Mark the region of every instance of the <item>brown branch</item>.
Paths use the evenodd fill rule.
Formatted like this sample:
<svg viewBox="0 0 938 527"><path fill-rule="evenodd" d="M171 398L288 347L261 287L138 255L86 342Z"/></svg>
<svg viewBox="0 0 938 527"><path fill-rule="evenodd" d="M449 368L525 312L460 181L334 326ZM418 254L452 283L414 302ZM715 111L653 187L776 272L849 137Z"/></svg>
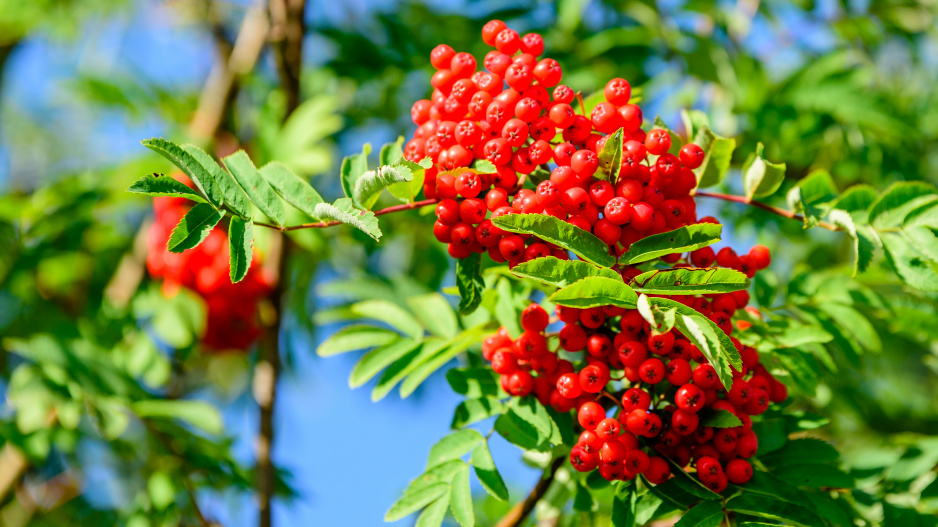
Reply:
<svg viewBox="0 0 938 527"><path fill-rule="evenodd" d="M696 196L720 199L727 201L746 204L769 212L784 217L800 221L804 221L804 216L795 212L766 204L758 201L748 199L744 196L733 195L700 191L696 191ZM827 222L821 221L817 226L833 231L839 231L843 230L838 226Z"/></svg>
<svg viewBox="0 0 938 527"><path fill-rule="evenodd" d="M302 224L293 226L282 227L277 225L255 221L254 225L265 227L284 232L286 232L303 229L318 228L326 228L344 224L340 221L328 221ZM374 212L375 216L379 216L383 215L422 207L438 203L439 199L429 199L421 201L405 204L388 207Z"/></svg>
<svg viewBox="0 0 938 527"><path fill-rule="evenodd" d="M525 500L514 507L496 524L496 527L516 527L520 526L549 488L557 471L564 461L565 457L557 457L550 465Z"/></svg>
<svg viewBox="0 0 938 527"><path fill-rule="evenodd" d="M200 96L197 109L190 124L189 133L198 139L207 140L214 138L235 95L238 79L252 71L255 67L267 38L269 24L265 9L261 5L250 9L245 16L234 44L228 57L219 56L209 74ZM225 51L221 49L220 56Z"/></svg>
<svg viewBox="0 0 938 527"><path fill-rule="evenodd" d="M282 87L286 95L286 109L284 120L300 105L300 79L302 64L302 49L305 32L305 22L304 17L306 4L306 0L269 0L269 10L271 23L270 37L281 82Z"/></svg>

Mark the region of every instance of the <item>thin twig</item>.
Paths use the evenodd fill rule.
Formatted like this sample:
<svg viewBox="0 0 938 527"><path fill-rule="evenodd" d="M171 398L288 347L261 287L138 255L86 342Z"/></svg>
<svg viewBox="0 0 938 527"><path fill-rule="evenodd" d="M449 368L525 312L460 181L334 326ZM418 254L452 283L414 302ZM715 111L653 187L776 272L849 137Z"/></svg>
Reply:
<svg viewBox="0 0 938 527"><path fill-rule="evenodd" d="M521 525L547 491L553 481L556 472L566 459L562 456L555 459L550 465L525 500L514 507L496 524L496 527L517 527Z"/></svg>
<svg viewBox="0 0 938 527"><path fill-rule="evenodd" d="M772 213L784 217L800 221L804 221L803 215L796 213L792 211L769 205L758 201L749 199L744 196L733 195L701 191L696 191L696 196L720 199L727 201L746 204ZM838 226L827 222L821 221L817 225L823 228L833 231L839 231L843 230Z"/></svg>
<svg viewBox="0 0 938 527"><path fill-rule="evenodd" d="M253 225L265 227L284 232L303 229L318 228L326 228L344 224L340 221L328 221L281 227L277 225L255 221ZM393 206L373 212L375 216L379 216L383 215L422 207L438 203L439 199L429 199L406 204Z"/></svg>

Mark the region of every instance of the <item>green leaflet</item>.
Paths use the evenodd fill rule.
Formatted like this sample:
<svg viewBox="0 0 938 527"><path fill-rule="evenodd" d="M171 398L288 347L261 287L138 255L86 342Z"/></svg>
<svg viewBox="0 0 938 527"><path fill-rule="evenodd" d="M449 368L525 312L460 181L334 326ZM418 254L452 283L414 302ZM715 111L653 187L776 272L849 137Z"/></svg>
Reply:
<svg viewBox="0 0 938 527"><path fill-rule="evenodd" d="M548 299L555 304L571 307L584 308L608 305L614 305L627 308L635 308L638 298L634 291L619 278L610 278L603 276L596 276L582 279L553 293Z"/></svg>
<svg viewBox="0 0 938 527"><path fill-rule="evenodd" d="M763 155L764 145L759 141L755 152L749 156L742 168L746 198L751 199L769 196L775 193L784 181L786 168L786 163L772 163L764 159Z"/></svg>
<svg viewBox="0 0 938 527"><path fill-rule="evenodd" d="M252 231L253 223L250 219L246 221L237 216L233 216L229 224L229 231L228 233L230 250L229 265L230 279L232 283L240 282L246 275L252 262L253 256L253 233Z"/></svg>
<svg viewBox="0 0 938 527"><path fill-rule="evenodd" d="M938 194L935 187L923 182L898 182L889 187L869 208L869 222L876 230L901 226L907 215L924 204L938 200Z"/></svg>
<svg viewBox="0 0 938 527"><path fill-rule="evenodd" d="M445 494L448 495L451 485L447 482L438 482L423 487L411 492L407 492L393 504L386 514L384 520L387 522L393 522L403 518L411 514L433 502Z"/></svg>
<svg viewBox="0 0 938 527"><path fill-rule="evenodd" d="M495 396L499 395L499 389L498 376L489 368L477 367L479 368L452 368L446 372L446 376L447 380L454 392L469 398L473 398L485 396Z"/></svg>
<svg viewBox="0 0 938 527"><path fill-rule="evenodd" d="M646 237L632 244L627 252L619 258L621 263L636 264L674 253L682 253L692 251L715 243L721 240L722 225L718 224L702 223L683 227L670 231Z"/></svg>
<svg viewBox="0 0 938 527"><path fill-rule="evenodd" d="M702 148L705 153L704 161L701 166L694 170L698 181L698 188L706 188L720 183L728 169L736 143L735 139L718 136L710 130L709 126L703 125L697 131L693 142Z"/></svg>
<svg viewBox="0 0 938 527"><path fill-rule="evenodd" d="M362 211L354 207L350 198L342 198L332 204L324 203L320 203L315 206L313 217L321 219L338 221L352 226L364 232L377 241L382 235L377 218L372 211Z"/></svg>
<svg viewBox="0 0 938 527"><path fill-rule="evenodd" d="M823 464L801 464L795 465L788 464L773 469L773 476L801 487L853 488L854 484L854 478L833 465Z"/></svg>
<svg viewBox="0 0 938 527"><path fill-rule="evenodd" d="M131 192L155 197L162 196L180 197L203 203L209 203L201 194L179 181L171 177L154 174L149 174L134 182L127 190Z"/></svg>
<svg viewBox="0 0 938 527"><path fill-rule="evenodd" d="M319 345L316 352L319 356L325 357L352 351L385 345L400 338L398 334L383 328L361 325L349 325L339 330Z"/></svg>
<svg viewBox="0 0 938 527"><path fill-rule="evenodd" d="M483 440L473 451L470 460L472 466L479 481L485 490L492 496L501 501L508 501L509 497L509 492L495 465L488 447L487 441Z"/></svg>
<svg viewBox="0 0 938 527"><path fill-rule="evenodd" d="M385 370L372 391L371 396L372 403L382 399L401 381L409 375L426 360L434 355L448 343L440 338L431 337L423 341L422 345L396 361Z"/></svg>
<svg viewBox="0 0 938 527"><path fill-rule="evenodd" d="M637 309L644 319L651 325L653 334L658 335L670 332L674 326L676 319L676 308L662 309L657 306L652 306L647 295L641 294L638 299L637 304Z"/></svg>
<svg viewBox="0 0 938 527"><path fill-rule="evenodd" d="M646 293L668 295L687 295L730 292L746 289L750 286L750 279L744 274L736 270L725 268L712 268L702 269L681 268L675 269L649 271L634 278L630 284L633 290L640 293Z"/></svg>
<svg viewBox="0 0 938 527"><path fill-rule="evenodd" d="M213 178L221 190L225 200L225 204L231 211L245 219L250 219L252 215L251 206L247 196L230 174L223 169L209 154L196 146L189 144L185 144L180 147L196 160Z"/></svg>
<svg viewBox="0 0 938 527"><path fill-rule="evenodd" d="M636 527L637 494L635 490L634 481L618 481L615 486L616 488L612 508L612 527Z"/></svg>
<svg viewBox="0 0 938 527"><path fill-rule="evenodd" d="M684 514L677 523L673 527L717 527L723 522L723 507L721 502L717 500L704 501L696 505Z"/></svg>
<svg viewBox="0 0 938 527"><path fill-rule="evenodd" d="M151 399L138 401L132 404L131 410L140 417L180 419L210 434L219 434L223 432L224 426L220 413L216 407L206 402L190 400L164 400Z"/></svg>
<svg viewBox="0 0 938 527"><path fill-rule="evenodd" d="M449 341L446 346L437 353L429 357L414 368L401 385L400 394L402 398L406 398L433 373L442 367L472 346L479 343L492 328L487 324L482 324L464 331Z"/></svg>
<svg viewBox="0 0 938 527"><path fill-rule="evenodd" d="M701 482L687 474L684 470L673 461L665 457L665 460L669 463L675 484L683 491L705 500L720 500L722 497L705 486Z"/></svg>
<svg viewBox="0 0 938 527"><path fill-rule="evenodd" d="M516 339L521 333L521 328L519 322L519 315L514 298L514 294L512 290L511 284L507 278L501 277L496 284L496 293L497 297L494 308L494 315L499 324L505 327L508 331L512 339Z"/></svg>
<svg viewBox="0 0 938 527"><path fill-rule="evenodd" d="M474 450L478 444L484 440L483 436L477 431L473 429L465 429L450 434L444 437L432 447L428 459L427 470L450 461L458 459Z"/></svg>
<svg viewBox="0 0 938 527"><path fill-rule="evenodd" d="M829 173L821 169L813 171L807 176L798 182L789 192L787 198L790 207L804 215L804 227L807 229L815 227L830 209L829 204L836 196L837 189Z"/></svg>
<svg viewBox="0 0 938 527"><path fill-rule="evenodd" d="M242 149L222 159L225 165L234 178L252 201L262 212L279 226L283 226L286 216L283 202L255 167L248 156Z"/></svg>
<svg viewBox="0 0 938 527"><path fill-rule="evenodd" d="M456 260L456 280L460 295L460 301L458 307L459 314L466 315L475 311L481 303L485 285L481 275L481 255L477 253L472 253L469 257Z"/></svg>
<svg viewBox="0 0 938 527"><path fill-rule="evenodd" d="M700 426L707 426L717 428L731 428L741 426L742 422L736 415L729 411L721 409L714 411L711 409L704 409L699 414L700 422Z"/></svg>
<svg viewBox="0 0 938 527"><path fill-rule="evenodd" d="M455 337L459 330L458 320L449 303L440 293L431 293L424 295L408 298L407 303L420 322L433 334L444 337Z"/></svg>
<svg viewBox="0 0 938 527"><path fill-rule="evenodd" d="M504 407L500 401L494 397L479 397L481 398L466 399L459 404L454 411L454 415L451 424L451 428L455 429L459 429L491 417L504 413Z"/></svg>
<svg viewBox="0 0 938 527"><path fill-rule="evenodd" d="M615 258L609 254L608 246L591 233L583 230L555 217L542 214L510 214L493 219L493 223L500 228L511 232L531 234L573 252L585 260L604 267L611 267L615 262Z"/></svg>
<svg viewBox="0 0 938 527"><path fill-rule="evenodd" d="M215 209L212 205L205 203L199 203L189 210L173 230L167 243L167 248L170 252L179 253L195 247L204 241L214 227L223 217L224 212Z"/></svg>
<svg viewBox="0 0 938 527"><path fill-rule="evenodd" d="M445 518L446 513L450 505L451 493L445 493L428 505L418 517L414 527L440 527Z"/></svg>
<svg viewBox="0 0 938 527"><path fill-rule="evenodd" d="M263 166L259 171L262 176L285 201L294 207L312 217L318 219L314 214L316 205L323 203L323 199L317 191L305 180L297 175L284 165L278 162L272 162Z"/></svg>
<svg viewBox="0 0 938 527"><path fill-rule="evenodd" d="M826 463L835 461L839 458L839 454L833 446L825 441L815 438L801 438L790 440L780 449L760 457L760 461L771 467L780 467L785 465Z"/></svg>
<svg viewBox="0 0 938 527"><path fill-rule="evenodd" d="M354 190L356 182L367 170L367 159L371 152L372 148L370 143L363 144L362 153L352 155L344 158L340 170L340 176L343 190L347 198L352 198L354 195Z"/></svg>
<svg viewBox="0 0 938 527"><path fill-rule="evenodd" d="M727 510L793 524L799 527L816 527L825 525L824 521L814 513L802 506L783 501L768 499L762 496L745 493L727 501L726 506Z"/></svg>
<svg viewBox="0 0 938 527"><path fill-rule="evenodd" d="M621 280L620 275L611 269L603 267L598 267L587 262L579 260L564 260L551 256L547 256L531 260L518 264L511 269L511 273L521 277L533 279L542 283L560 288L565 287L585 278L592 277L604 277L616 280Z"/></svg>
<svg viewBox="0 0 938 527"><path fill-rule="evenodd" d="M398 305L386 300L366 300L349 306L349 310L354 314L360 317L380 321L409 336L416 338L422 337L424 333L423 326L407 311Z"/></svg>
<svg viewBox="0 0 938 527"><path fill-rule="evenodd" d="M871 204L875 202L880 194L874 187L866 184L858 184L850 187L846 190L835 200L831 204L831 208L843 210L848 212L867 211Z"/></svg>
<svg viewBox="0 0 938 527"><path fill-rule="evenodd" d="M621 166L623 154L623 129L619 128L608 137L599 154L598 159L599 165L598 170L595 174L597 178L609 181L614 185L617 181Z"/></svg>
<svg viewBox="0 0 938 527"><path fill-rule="evenodd" d="M195 184L212 205L217 208L224 204L224 197L221 189L210 172L196 159L189 153L179 146L172 142L161 138L153 138L142 141L142 144L170 161L184 172Z"/></svg>
<svg viewBox="0 0 938 527"><path fill-rule="evenodd" d="M380 372L402 357L414 350L420 345L420 341L409 339L393 340L387 344L369 351L355 365L349 377L349 388L356 388L366 383Z"/></svg>
<svg viewBox="0 0 938 527"><path fill-rule="evenodd" d="M408 182L412 180L414 176L412 170L405 166L380 166L374 170L365 172L356 180L352 197L355 204L363 209L368 210L372 208L383 190L392 184Z"/></svg>
<svg viewBox="0 0 938 527"><path fill-rule="evenodd" d="M469 478L470 471L468 465L463 465L456 473L453 478L451 485L450 505L454 517L462 527L474 527L475 521L472 497Z"/></svg>

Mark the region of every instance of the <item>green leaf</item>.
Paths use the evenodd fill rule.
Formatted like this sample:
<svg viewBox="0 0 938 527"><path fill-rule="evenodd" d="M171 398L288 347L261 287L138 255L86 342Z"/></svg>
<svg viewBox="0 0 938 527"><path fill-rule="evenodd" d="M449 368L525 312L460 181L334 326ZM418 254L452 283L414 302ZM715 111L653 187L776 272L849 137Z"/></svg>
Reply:
<svg viewBox="0 0 938 527"><path fill-rule="evenodd" d="M598 509L599 504L588 488L584 485L578 482L577 481L573 506L573 510L581 512L592 512Z"/></svg>
<svg viewBox="0 0 938 527"><path fill-rule="evenodd" d="M425 179L425 169L432 165L428 163L424 166L424 161L429 161L429 158L425 158L420 164L415 164L409 167L413 174L413 178L406 182L394 183L388 187L388 192L403 202L413 203L422 190ZM397 164L405 162L402 158Z"/></svg>
<svg viewBox="0 0 938 527"><path fill-rule="evenodd" d="M611 521L613 527L635 527L637 498L633 481L620 481L616 483L616 488L612 508L612 516Z"/></svg>
<svg viewBox="0 0 938 527"><path fill-rule="evenodd" d="M772 418L753 423L753 430L757 435L759 439L759 454L762 456L770 452L774 452L783 446L787 441L787 434L784 419L778 418Z"/></svg>
<svg viewBox="0 0 938 527"><path fill-rule="evenodd" d="M908 242L902 235L884 231L880 236L887 259L900 278L906 283L911 286L924 291L938 291L938 272L936 272L936 264L930 261L913 247Z"/></svg>
<svg viewBox="0 0 938 527"><path fill-rule="evenodd" d="M354 190L357 180L368 170L367 165L367 159L373 149L369 142L363 145L362 153L352 155L344 158L341 167L340 172L342 187L346 197L352 198L354 194Z"/></svg>
<svg viewBox="0 0 938 527"><path fill-rule="evenodd" d="M773 476L801 487L819 487L850 488L854 487L854 479L850 475L831 465L823 464L793 465L787 464L773 469Z"/></svg>
<svg viewBox="0 0 938 527"><path fill-rule="evenodd" d="M248 156L242 149L222 159L225 165L234 178L251 200L262 212L279 226L283 226L286 217L286 213L283 202L255 167Z"/></svg>
<svg viewBox="0 0 938 527"><path fill-rule="evenodd" d="M511 283L505 278L500 278L496 284L496 289L497 299L494 308L494 314L499 324L506 328L511 338L515 339L519 337L521 333L521 328L518 321L519 315L514 300L514 295L511 287Z"/></svg>
<svg viewBox="0 0 938 527"><path fill-rule="evenodd" d="M767 496L770 498L785 501L796 504L806 503L808 499L805 493L793 485L785 481L779 479L766 472L755 470L751 479L745 485L740 487L744 492Z"/></svg>
<svg viewBox="0 0 938 527"><path fill-rule="evenodd" d="M444 340L432 337L423 342L419 348L414 350L392 364L385 370L371 393L371 401L376 402L382 399L402 380L408 376L424 362L437 353L448 343Z"/></svg>
<svg viewBox="0 0 938 527"><path fill-rule="evenodd" d="M171 177L154 174L149 174L134 182L127 190L131 192L155 197L162 196L179 197L192 200L201 203L208 203L206 199L200 194L183 183Z"/></svg>
<svg viewBox="0 0 938 527"><path fill-rule="evenodd" d="M609 249L607 245L591 233L557 218L542 214L510 214L493 219L495 225L509 232L532 234L550 243L557 245L563 249L572 251L583 259L600 266L610 267L616 263L615 258L609 254Z"/></svg>
<svg viewBox="0 0 938 527"><path fill-rule="evenodd" d="M438 498L425 508L418 517L414 527L440 527L444 521L446 513L450 505L451 494L447 493Z"/></svg>
<svg viewBox="0 0 938 527"><path fill-rule="evenodd" d="M484 440L483 436L477 431L473 429L464 429L450 434L446 436L439 441L432 447L428 459L427 470L452 460L458 459L474 450L478 444Z"/></svg>
<svg viewBox="0 0 938 527"><path fill-rule="evenodd" d="M483 440L472 452L470 462L479 481L483 487L490 495L499 500L508 502L509 497L509 492L495 465L488 447L487 441Z"/></svg>
<svg viewBox="0 0 938 527"><path fill-rule="evenodd" d="M651 325L653 334L658 335L670 332L676 321L676 309L672 308L668 309L661 309L657 307L652 307L650 303L648 295L643 294L639 296L637 303L637 309L644 319Z"/></svg>
<svg viewBox="0 0 938 527"><path fill-rule="evenodd" d="M715 411L711 409L705 409L699 413L700 422L700 426L707 426L717 428L732 428L742 426L742 422L736 415L729 411L724 409L720 409Z"/></svg>
<svg viewBox="0 0 938 527"><path fill-rule="evenodd" d="M788 441L781 449L759 457L761 461L769 467L780 467L785 465L806 464L816 464L836 461L839 457L837 450L830 444L820 439L812 438L801 438Z"/></svg>
<svg viewBox="0 0 938 527"><path fill-rule="evenodd" d="M224 197L221 189L209 170L188 152L178 145L162 138L152 138L142 141L143 145L167 159L183 171L196 185L202 193L215 208L221 207L224 203Z"/></svg>
<svg viewBox="0 0 938 527"><path fill-rule="evenodd" d="M497 172L497 168L492 162L485 159L476 159L471 163L471 168L482 174L493 174Z"/></svg>
<svg viewBox="0 0 938 527"><path fill-rule="evenodd" d="M875 188L867 184L858 184L852 186L847 189L835 200L831 204L831 208L843 210L848 212L867 211L872 204L876 201L880 194Z"/></svg>
<svg viewBox="0 0 938 527"><path fill-rule="evenodd" d="M492 328L487 324L482 324L464 331L452 339L436 354L428 358L414 369L402 384L400 390L401 397L406 398L424 381L432 374L472 346L482 341L486 334L490 333Z"/></svg>
<svg viewBox="0 0 938 527"><path fill-rule="evenodd" d="M882 350L882 343L878 333L867 318L857 310L847 305L833 302L821 302L816 305L823 313L827 315L843 329L847 331L865 348L871 351L878 352Z"/></svg>
<svg viewBox="0 0 938 527"><path fill-rule="evenodd" d="M709 126L702 126L696 133L693 142L702 148L705 153L705 157L701 166L694 170L697 177L699 189L719 184L729 167L733 152L736 146L735 139L718 136L710 130Z"/></svg>
<svg viewBox="0 0 938 527"><path fill-rule="evenodd" d="M603 277L620 280L620 275L611 269L603 267L598 267L587 262L579 260L564 260L551 256L546 256L517 264L511 269L511 273L520 277L533 279L542 283L560 288L565 287L585 278L592 277Z"/></svg>
<svg viewBox="0 0 938 527"><path fill-rule="evenodd" d="M175 488L172 480L166 472L160 471L154 471L149 478L147 487L151 502L154 508L158 510L163 510L171 504L175 502Z"/></svg>
<svg viewBox="0 0 938 527"><path fill-rule="evenodd" d="M674 527L717 527L722 523L723 517L723 507L721 501L711 500L702 502L692 508L683 515L678 522L674 524Z"/></svg>
<svg viewBox="0 0 938 527"><path fill-rule="evenodd" d="M608 278L604 276L599 276L582 279L553 293L548 300L555 304L570 307L585 308L608 305L613 305L628 308L635 308L638 298L634 291L622 281L621 277L615 278Z"/></svg>
<svg viewBox="0 0 938 527"><path fill-rule="evenodd" d="M173 253L179 253L197 246L206 239L210 232L221 219L224 213L205 203L199 203L189 210L173 230L167 243L167 249Z"/></svg>
<svg viewBox="0 0 938 527"><path fill-rule="evenodd" d="M374 170L365 172L356 181L353 191L353 203L360 208L367 210L371 209L384 189L393 184L406 182L410 182L414 176L410 168L403 166L381 166Z"/></svg>
<svg viewBox="0 0 938 527"><path fill-rule="evenodd" d="M229 260L229 271L231 283L239 283L246 275L252 262L253 256L253 221L249 219L246 221L237 216L233 216L229 224L229 230L228 234L230 255Z"/></svg>
<svg viewBox="0 0 938 527"><path fill-rule="evenodd" d="M485 285L481 275L481 255L473 252L469 257L456 260L456 280L460 295L460 302L458 306L459 313L463 315L468 315L475 311L481 303Z"/></svg>
<svg viewBox="0 0 938 527"><path fill-rule="evenodd" d="M635 264L655 259L669 254L689 252L719 242L723 225L707 223L702 223L683 227L670 231L649 236L633 243L625 254L620 257L620 263Z"/></svg>
<svg viewBox="0 0 938 527"><path fill-rule="evenodd" d="M808 229L816 226L829 210L829 203L836 197L837 189L829 173L822 169L816 169L801 180L789 192L787 198L790 206L797 212L801 212L804 216L804 228Z"/></svg>
<svg viewBox="0 0 938 527"><path fill-rule="evenodd" d="M736 270L725 268L709 268L703 269L680 268L674 269L648 271L632 279L630 286L635 292L668 295L687 295L732 292L747 289L750 284L750 279L744 274Z"/></svg>
<svg viewBox="0 0 938 527"><path fill-rule="evenodd" d="M824 521L808 509L799 505L783 501L768 499L762 496L745 493L730 499L726 503L726 509L732 511L777 521L790 523L798 527L816 527L825 525Z"/></svg>
<svg viewBox="0 0 938 527"><path fill-rule="evenodd" d="M534 450L541 449L542 444L539 438L538 430L531 424L523 420L513 412L507 412L498 417L494 424L495 431L509 442L518 446L524 450ZM546 445L543 445L545 450L550 448Z"/></svg>
<svg viewBox="0 0 938 527"><path fill-rule="evenodd" d="M361 325L349 325L339 330L319 345L316 352L319 356L325 357L347 352L386 345L400 338L398 334L387 329Z"/></svg>
<svg viewBox="0 0 938 527"><path fill-rule="evenodd" d="M679 331L695 344L708 361L714 368L719 379L728 391L732 386L732 377L731 364L739 368L741 361L738 352L730 340L728 346L724 339L728 340L728 336L708 318L702 315L686 315L678 308L679 315L675 320L675 324ZM652 303L660 303L662 299L652 299Z"/></svg>
<svg viewBox="0 0 938 527"><path fill-rule="evenodd" d="M536 430L538 434L538 442L541 443L545 441L557 446L563 442L559 434L559 429L553 421L546 409L534 396L528 396L520 399L513 399L510 405L508 412L523 421L533 426Z"/></svg>
<svg viewBox="0 0 938 527"><path fill-rule="evenodd" d="M424 486L412 492L407 492L391 506L384 518L384 522L393 522L401 519L411 514L433 502L442 496L449 494L450 484L446 482L439 482Z"/></svg>
<svg viewBox="0 0 938 527"><path fill-rule="evenodd" d="M353 206L351 199L347 198L342 198L332 204L324 203L317 204L313 210L315 218L333 220L350 225L364 232L377 241L382 235L377 218L372 211L361 211Z"/></svg>
<svg viewBox="0 0 938 527"><path fill-rule="evenodd" d="M863 215L863 211L852 214L840 209L834 209L829 214L829 219L836 225L844 230L853 240L855 254L853 276L865 271L872 261L876 249L880 247L881 243L874 230L867 225L857 222L855 217Z"/></svg>
<svg viewBox="0 0 938 527"><path fill-rule="evenodd" d="M499 392L499 385L496 374L489 367L480 367L476 368L453 368L447 371L446 376L447 380L454 392L469 398L474 398L486 396L497 396Z"/></svg>
<svg viewBox="0 0 938 527"><path fill-rule="evenodd" d="M775 193L784 181L786 168L786 163L771 163L764 159L763 155L764 145L759 141L755 152L747 159L742 168L745 192L746 198L751 199L769 196Z"/></svg>
<svg viewBox="0 0 938 527"><path fill-rule="evenodd" d="M409 339L392 340L392 341L365 354L354 367L349 378L349 388L356 388L364 384L384 369L419 346L421 342Z"/></svg>
<svg viewBox="0 0 938 527"><path fill-rule="evenodd" d="M682 123L688 138L695 136L696 132L705 127L710 127L709 119L706 113L700 110L689 110L683 109L680 111Z"/></svg>
<svg viewBox="0 0 938 527"><path fill-rule="evenodd" d="M461 469L454 475L451 485L451 492L450 503L454 517L462 527L474 527L475 521L472 497L469 478L469 466L463 465Z"/></svg>
<svg viewBox="0 0 938 527"><path fill-rule="evenodd" d="M224 426L220 413L216 407L203 401L187 400L165 400L149 399L132 403L131 408L134 413L143 418L165 418L180 419L210 434L219 434L223 432Z"/></svg>
<svg viewBox="0 0 938 527"><path fill-rule="evenodd" d="M348 308L352 313L361 317L382 322L400 331L406 335L417 338L424 336L424 328L417 319L407 311L392 301L380 300L367 300L353 304Z"/></svg>
<svg viewBox="0 0 938 527"><path fill-rule="evenodd" d="M938 200L938 194L935 187L927 183L921 182L898 182L889 187L869 208L869 223L876 229L883 229L901 226L907 215L924 204Z"/></svg>
<svg viewBox="0 0 938 527"><path fill-rule="evenodd" d="M598 160L599 165L598 170L595 174L598 179L603 179L609 181L614 185L617 181L621 166L623 154L623 129L620 128L607 137L605 144L599 153Z"/></svg>
<svg viewBox="0 0 938 527"><path fill-rule="evenodd" d="M225 205L232 211L243 219L250 219L253 214L247 197L244 192L230 175L207 153L198 147L190 144L185 144L180 147L196 160L213 178L220 188L225 201Z"/></svg>
<svg viewBox="0 0 938 527"><path fill-rule="evenodd" d="M386 144L382 146L379 152L379 164L381 166L394 164L403 157L403 148L405 140L403 136L399 136L395 142Z"/></svg>
<svg viewBox="0 0 938 527"><path fill-rule="evenodd" d="M272 162L263 166L259 171L261 175L279 195L282 199L297 209L314 218L319 219L315 214L315 209L318 204L323 203L323 198L308 182L296 174L284 165L278 162Z"/></svg>
<svg viewBox="0 0 938 527"><path fill-rule="evenodd" d="M685 492L706 500L721 500L722 496L714 492L705 486L699 481L688 474L679 466L668 457L663 458L668 462L671 468L672 479L679 488Z"/></svg>
<svg viewBox="0 0 938 527"><path fill-rule="evenodd" d="M452 429L459 429L469 425L500 414L504 412L504 406L496 397L481 397L479 398L467 399L463 401L456 407L451 425Z"/></svg>
<svg viewBox="0 0 938 527"><path fill-rule="evenodd" d="M459 325L455 313L447 300L439 292L407 298L407 303L417 318L431 333L444 337L455 337L459 331Z"/></svg>

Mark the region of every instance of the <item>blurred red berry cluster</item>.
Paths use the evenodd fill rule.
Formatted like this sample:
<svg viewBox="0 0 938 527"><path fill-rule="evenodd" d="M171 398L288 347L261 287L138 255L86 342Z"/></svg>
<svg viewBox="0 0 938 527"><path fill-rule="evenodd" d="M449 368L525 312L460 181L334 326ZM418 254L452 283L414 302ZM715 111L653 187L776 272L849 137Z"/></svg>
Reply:
<svg viewBox="0 0 938 527"><path fill-rule="evenodd" d="M210 351L245 350L255 342L261 333L258 318L258 304L270 292L270 286L260 266L260 254L255 250L252 264L245 278L237 284L232 284L229 278L229 250L226 230L221 223L212 230L206 240L195 248L179 253L169 252L166 247L172 231L190 208L191 202L183 198L155 197L154 202L155 220L147 234L147 267L151 277L163 280L162 286L165 296L175 295L181 287L189 288L203 298L207 307L207 323L202 342ZM193 187L192 182L178 173L175 178Z"/></svg>

